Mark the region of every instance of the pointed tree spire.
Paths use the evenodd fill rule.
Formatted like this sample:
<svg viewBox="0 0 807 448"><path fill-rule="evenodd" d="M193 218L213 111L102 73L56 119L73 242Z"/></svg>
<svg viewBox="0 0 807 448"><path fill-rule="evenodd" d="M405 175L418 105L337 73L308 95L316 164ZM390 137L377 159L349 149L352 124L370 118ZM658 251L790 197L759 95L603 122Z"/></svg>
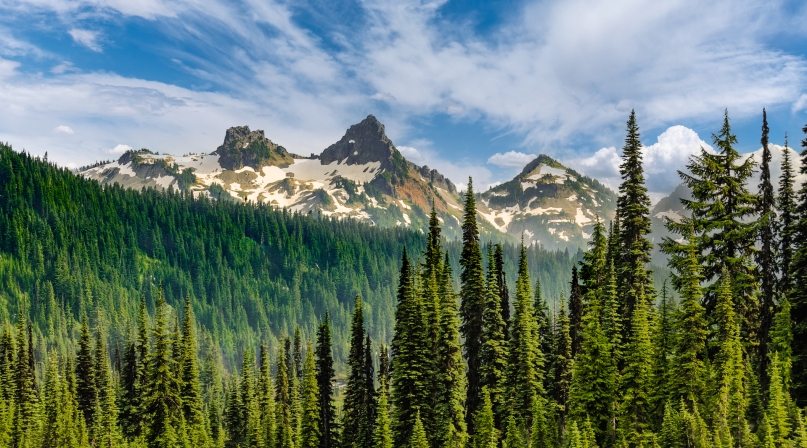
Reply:
<svg viewBox="0 0 807 448"><path fill-rule="evenodd" d="M505 336L506 327L502 315L493 246L488 244L488 267L486 279L487 298L483 314L483 322L480 352L480 379L482 387L487 387L493 406L494 417L497 427L501 427L505 416L505 372L507 365L507 346Z"/></svg>
<svg viewBox="0 0 807 448"><path fill-rule="evenodd" d="M807 183L803 183L798 192L797 222L794 226L794 241L796 247L790 271L790 276L794 283L790 298L791 306L791 315L793 323L793 396L797 406L802 407L807 406ZM802 130L806 136L801 143L802 148L800 170L801 175L807 175L807 124Z"/></svg>
<svg viewBox="0 0 807 448"><path fill-rule="evenodd" d="M791 159L791 150L788 145L788 137L786 132L782 153L781 172L779 180L779 194L777 202L778 219L773 222L778 221L779 247L780 272L781 276L778 288L780 293L788 296L793 286L793 279L791 273L791 267L794 253L796 225L798 221L798 212L796 203L795 182L795 174Z"/></svg>
<svg viewBox="0 0 807 448"><path fill-rule="evenodd" d="M318 388L319 403L320 443L320 448L336 448L336 413L333 398L333 383L335 376L334 362L332 354L330 320L329 315L326 311L324 322L319 326L317 336L316 359L316 377Z"/></svg>

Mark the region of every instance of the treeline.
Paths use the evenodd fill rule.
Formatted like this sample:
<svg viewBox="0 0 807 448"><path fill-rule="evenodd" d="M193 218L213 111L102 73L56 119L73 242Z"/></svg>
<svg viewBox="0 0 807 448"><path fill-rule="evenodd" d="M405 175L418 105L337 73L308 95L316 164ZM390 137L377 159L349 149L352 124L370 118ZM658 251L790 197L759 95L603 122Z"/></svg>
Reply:
<svg viewBox="0 0 807 448"><path fill-rule="evenodd" d="M328 311L333 323L334 353L340 373L347 357L350 315L353 299L358 293L365 298L365 316L374 339L390 342L394 325L395 282L400 268L400 253L404 246L419 252L424 246L419 232L401 228L382 229L348 220L341 221L298 214L266 206L197 198L175 191L131 191L118 186L102 186L43 160L0 144L0 322L14 326L20 315L31 321L35 362L41 381L47 354L54 349L64 356L75 353L82 317L88 315L90 327L104 327L110 346L124 345L136 324L142 295L150 315L155 313L159 285L171 313L180 315L185 297L190 296L198 323L201 355L219 356L229 371L238 366L244 349L265 342L274 347L298 327L306 340L316 334L318 322ZM560 278L580 255L529 248L535 271L553 292L569 288ZM517 249L512 245L504 246L508 264L516 264ZM461 246L454 244L452 250L458 252Z"/></svg>

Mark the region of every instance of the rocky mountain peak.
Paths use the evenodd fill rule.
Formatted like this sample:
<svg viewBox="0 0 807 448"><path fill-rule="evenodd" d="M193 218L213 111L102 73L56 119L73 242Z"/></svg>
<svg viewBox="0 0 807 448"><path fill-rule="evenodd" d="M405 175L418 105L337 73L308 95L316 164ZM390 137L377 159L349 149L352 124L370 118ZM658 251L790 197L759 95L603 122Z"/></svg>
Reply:
<svg viewBox="0 0 807 448"><path fill-rule="evenodd" d="M540 155L526 165L522 171L519 177L528 177L533 174L536 174L541 166L547 166L552 168L561 169L565 169L565 167L559 163L559 162L544 154L540 154Z"/></svg>
<svg viewBox="0 0 807 448"><path fill-rule="evenodd" d="M250 131L249 126L230 127L226 132L223 144L212 153L219 156L219 162L223 168L234 170L249 166L257 170L263 166L274 165L286 165L292 162L292 157L285 149L266 138L263 130Z"/></svg>
<svg viewBox="0 0 807 448"><path fill-rule="evenodd" d="M320 157L323 164L329 164L335 161L341 164L353 165L380 162L382 171L391 171L398 175L404 175L408 168L405 160L395 147L392 142L386 135L384 125L377 120L373 115L368 115L363 121L350 127L341 139L324 150Z"/></svg>

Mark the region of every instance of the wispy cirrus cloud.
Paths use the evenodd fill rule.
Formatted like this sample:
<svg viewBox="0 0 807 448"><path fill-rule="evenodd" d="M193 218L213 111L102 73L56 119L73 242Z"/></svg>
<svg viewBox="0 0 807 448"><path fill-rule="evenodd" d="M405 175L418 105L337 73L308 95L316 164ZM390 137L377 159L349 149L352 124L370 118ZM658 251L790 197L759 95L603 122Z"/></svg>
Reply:
<svg viewBox="0 0 807 448"><path fill-rule="evenodd" d="M95 52L102 52L103 50L98 41L99 39L99 32L85 29L72 29L67 32L73 39L77 43L86 47Z"/></svg>

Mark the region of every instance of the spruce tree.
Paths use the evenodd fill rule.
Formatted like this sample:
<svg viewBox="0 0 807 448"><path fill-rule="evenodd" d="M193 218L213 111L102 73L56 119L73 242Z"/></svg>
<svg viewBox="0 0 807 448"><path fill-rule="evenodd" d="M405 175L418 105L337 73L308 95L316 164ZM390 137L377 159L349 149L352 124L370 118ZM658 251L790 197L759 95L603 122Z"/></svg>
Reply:
<svg viewBox="0 0 807 448"><path fill-rule="evenodd" d="M551 355L553 334L552 323L550 319L550 314L547 303L543 296L540 280L537 277L533 290L534 293L533 308L535 314L536 326L538 333L538 340L540 352L542 356L541 362L546 363L546 358ZM545 381L549 379L550 375L545 375Z"/></svg>
<svg viewBox="0 0 807 448"><path fill-rule="evenodd" d="M261 425L262 438L264 445L268 448L274 448L276 445L276 423L275 425L276 412L275 391L272 384L269 353L266 344L262 344L260 348L260 362L258 384L258 397L260 405Z"/></svg>
<svg viewBox="0 0 807 448"><path fill-rule="evenodd" d="M507 420L507 423L503 447L508 448L520 448L525 447L525 443L522 429L516 421L516 418L511 414Z"/></svg>
<svg viewBox="0 0 807 448"><path fill-rule="evenodd" d="M411 437L408 446L410 448L431 448L419 413L418 411L416 414Z"/></svg>
<svg viewBox="0 0 807 448"><path fill-rule="evenodd" d="M638 305L640 294L649 303L653 297L651 272L645 269L650 260L652 245L647 236L651 232L650 209L651 204L645 184L645 177L643 169L643 156L639 130L634 109L632 110L628 121L620 171L622 182L619 188L620 195L617 202L621 227L619 235L621 250L618 274L620 278L619 282L624 298L624 307L623 314L626 324L625 330L626 342L633 333L630 328L634 307Z"/></svg>
<svg viewBox="0 0 807 448"><path fill-rule="evenodd" d="M794 226L794 241L796 247L790 271L790 276L794 282L791 297L791 314L793 325L793 366L792 370L793 390L793 397L797 406L802 407L807 406L807 182L800 187L798 195L797 222ZM807 137L801 143L802 148L801 157L800 173L807 176ZM802 129L807 136L807 125Z"/></svg>
<svg viewBox="0 0 807 448"><path fill-rule="evenodd" d="M96 388L96 382L94 376L95 371L92 353L90 332L86 315L82 320L78 350L76 357L76 392L79 409L82 413L87 427L91 428L93 425L94 412L97 393Z"/></svg>
<svg viewBox="0 0 807 448"><path fill-rule="evenodd" d="M285 349L282 343L279 347L277 355L277 365L275 385L276 389L275 397L276 403L276 412L275 423L276 429L275 442L277 448L293 448L294 446L291 412L291 399Z"/></svg>
<svg viewBox="0 0 807 448"><path fill-rule="evenodd" d="M476 210L472 179L469 177L468 190L465 196L463 228L463 246L460 259L461 272L460 276L461 284L460 298L461 302L460 310L461 322L460 330L463 337L465 357L467 361L467 372L468 384L466 406L466 419L470 433L474 433L473 416L480 405L481 369L481 353L483 323L486 300L485 282L483 269L478 227L476 217Z"/></svg>
<svg viewBox="0 0 807 448"><path fill-rule="evenodd" d="M539 351L538 342L538 334L532 306L531 282L529 277L526 247L522 243L518 274L516 285L515 311L511 325L511 334L508 343L508 356L506 381L507 387L507 399L510 416L514 418L519 425L525 427L530 427L533 410L537 399L544 394L542 385L543 373L542 357Z"/></svg>
<svg viewBox="0 0 807 448"><path fill-rule="evenodd" d="M243 446L250 448L260 448L263 444L263 433L260 421L260 400L257 389L257 384L255 376L255 369L254 352L251 348L244 351L240 383L241 389L241 398L243 418L243 429L244 439Z"/></svg>
<svg viewBox="0 0 807 448"><path fill-rule="evenodd" d="M246 445L246 414L241 394L242 390L237 376L233 375L228 383L224 414L224 426L226 430L226 448L237 448Z"/></svg>
<svg viewBox="0 0 807 448"><path fill-rule="evenodd" d="M605 284L600 302L602 307L601 314L601 318L602 328L607 338L611 348L612 356L616 365L620 367L622 359L622 346L623 322L619 307L619 301L617 286L617 277L615 265L613 260L609 260Z"/></svg>
<svg viewBox="0 0 807 448"><path fill-rule="evenodd" d="M130 440L137 436L139 433L141 419L139 414L140 408L140 388L138 380L138 367L136 345L134 341L125 344L123 360L123 364L120 381L121 385L120 423L125 437Z"/></svg>
<svg viewBox="0 0 807 448"><path fill-rule="evenodd" d="M565 300L561 294L560 309L555 324L555 338L553 345L551 372L552 378L549 393L555 404L557 410L558 424L558 434L563 435L566 430L566 416L568 412L568 402L574 361L571 354L571 341L569 320L566 311Z"/></svg>
<svg viewBox="0 0 807 448"><path fill-rule="evenodd" d="M578 271L577 266L573 266L572 271L572 279L570 284L569 309L570 334L571 340L571 351L572 357L575 357L580 350L582 345L582 322L584 309L582 289L579 282Z"/></svg>
<svg viewBox="0 0 807 448"><path fill-rule="evenodd" d="M477 448L497 448L499 439L499 433L495 426L492 403L487 387L483 387L481 393L481 405L474 415L474 425L475 431L472 437L472 447Z"/></svg>
<svg viewBox="0 0 807 448"><path fill-rule="evenodd" d="M701 404L704 396L706 372L705 366L706 352L707 324L705 318L705 311L701 303L703 296L700 284L703 280L702 267L698 260L698 250L693 229L691 225L685 234L686 242L682 247L686 257L680 259L680 264L676 266L680 274L673 275L681 298L680 306L676 318L676 332L675 351L671 381L672 399L676 402L681 400L688 405Z"/></svg>
<svg viewBox="0 0 807 448"><path fill-rule="evenodd" d="M421 298L415 280L417 271L412 269L404 250L398 290L398 301L396 311L395 333L392 340L391 391L391 402L393 410L392 427L395 446L404 446L409 442L417 413L428 406L432 399L429 395L430 378L428 378L434 365ZM349 429L344 426L343 433Z"/></svg>
<svg viewBox="0 0 807 448"><path fill-rule="evenodd" d="M182 402L184 419L189 429L190 440L194 445L201 446L209 443L206 417L204 410L197 358L197 349L194 318L189 295L185 297L184 314L181 338L182 348L181 359L179 360L181 377L180 387L180 398Z"/></svg>
<svg viewBox="0 0 807 448"><path fill-rule="evenodd" d="M795 189L795 174L791 159L791 152L789 146L786 133L782 153L781 172L779 182L779 188L777 202L778 219L774 219L774 223L778 222L779 250L779 264L781 276L778 287L779 292L784 295L789 295L793 286L793 279L791 275L791 269L794 252L796 231L796 225L798 221L798 214Z"/></svg>
<svg viewBox="0 0 807 448"><path fill-rule="evenodd" d="M651 409L652 361L653 351L648 313L648 305L640 288L631 321L631 337L626 349L625 367L622 372L620 379L620 395L621 405L619 411L619 421L620 439L629 443L633 446L642 442L651 428L650 413Z"/></svg>
<svg viewBox="0 0 807 448"><path fill-rule="evenodd" d="M148 418L146 439L150 447L166 448L176 446L179 437L176 430L178 426L178 417L181 413L181 401L178 395L178 379L173 371L172 348L172 342L168 326L167 306L160 288L157 300L155 314L155 325L152 331L154 343L153 352L149 355L148 378L145 390L144 411Z"/></svg>
<svg viewBox="0 0 807 448"><path fill-rule="evenodd" d="M321 431L322 425L320 420L321 413L318 382L313 348L309 347L307 351L306 360L304 365L303 384L303 393L302 436L299 448L318 448L322 446L321 441L322 435Z"/></svg>
<svg viewBox="0 0 807 448"><path fill-rule="evenodd" d="M508 359L506 338L505 337L506 325L502 315L501 304L493 247L489 243L488 248L488 267L486 279L487 299L483 314L482 343L480 350L480 380L483 387L487 387L493 406L494 418L498 429L502 427L505 410L505 377Z"/></svg>
<svg viewBox="0 0 807 448"><path fill-rule="evenodd" d="M509 328L510 318L510 307L509 292L506 280L506 274L504 268L504 257L502 244L495 244L494 263L497 289L500 300L500 306L502 317L504 321L506 329ZM505 330L505 337L509 337L509 331Z"/></svg>
<svg viewBox="0 0 807 448"><path fill-rule="evenodd" d="M714 338L715 347L717 351L712 364L714 375L714 389L710 394L713 399L712 407L718 419L726 422L727 428L732 438L741 444L744 429L747 404L745 381L745 365L743 357L739 326L735 316L729 268L724 268L721 277L715 305L715 316L716 330Z"/></svg>
<svg viewBox="0 0 807 448"><path fill-rule="evenodd" d="M107 347L103 337L102 329L98 328L96 340L94 378L96 382L96 399L94 421L92 429L92 441L94 446L113 447L118 445L121 440L118 425L118 409L116 401L116 394L112 377L110 370Z"/></svg>
<svg viewBox="0 0 807 448"><path fill-rule="evenodd" d="M769 130L766 111L763 107L762 135L761 139L762 153L760 168L759 199L757 206L759 248L755 255L759 280L759 331L757 357L758 371L761 387L766 390L768 380L767 376L769 335L774 315L774 297L778 274L778 265L776 261L775 223L776 219L776 200L770 172L771 152L768 146L769 140Z"/></svg>
<svg viewBox="0 0 807 448"><path fill-rule="evenodd" d="M793 336L791 318L791 307L787 296L784 296L779 305L779 309L774 317L773 324L770 334L770 347L769 354L777 354L779 361L779 368L784 390L789 397L792 385L792 352Z"/></svg>
<svg viewBox="0 0 807 448"><path fill-rule="evenodd" d="M377 399L374 382L374 373L372 349L372 343L368 334L364 346L364 360L362 365L363 371L362 377L364 382L363 401L361 419L359 430L359 439L357 447L372 448L374 430L377 408Z"/></svg>
<svg viewBox="0 0 807 448"><path fill-rule="evenodd" d="M735 148L738 139L732 132L726 110L721 131L712 137L718 152L714 155L701 148L700 155L692 156L687 166L689 173L678 172L685 184L692 190L692 199L682 199L682 204L691 214L691 218L685 218L678 222L667 220L666 226L674 234L683 235L690 226L694 227L700 262L703 266L704 281L711 284L705 288L704 304L709 314L715 308L719 282L714 281L720 275L724 262L731 275L734 300L745 343L754 341L757 336L758 322L758 307L755 294L756 284L753 263L757 233L757 224L751 219L757 211L758 197L747 190L747 182L753 174L756 165L752 157L743 161ZM670 263L676 269L680 258L685 256L681 244L666 236L661 249L672 257Z"/></svg>
<svg viewBox="0 0 807 448"><path fill-rule="evenodd" d="M388 391L383 388L380 388L378 403L378 411L376 415L376 420L374 426L373 447L378 448L393 448L393 442L390 418L389 408Z"/></svg>
<svg viewBox="0 0 807 448"><path fill-rule="evenodd" d="M651 402L653 413L652 417L654 421L659 421L663 418L664 406L671 394L671 375L676 332L675 328L674 305L669 297L666 279L662 285L660 301L655 314L655 327L652 332L653 351L653 361Z"/></svg>
<svg viewBox="0 0 807 448"><path fill-rule="evenodd" d="M331 343L330 315L326 312L324 321L319 327L317 335L316 360L316 376L318 387L319 407L320 415L319 419L320 429L320 448L336 448L336 413L333 398L333 383L335 374Z"/></svg>
<svg viewBox="0 0 807 448"><path fill-rule="evenodd" d="M774 442L776 446L783 447L788 445L791 428L788 407L788 397L786 393L780 372L780 366L778 353L772 353L769 375L770 383L769 382L766 416L768 421L771 425Z"/></svg>
<svg viewBox="0 0 807 448"><path fill-rule="evenodd" d="M588 244L589 249L583 256L583 261L581 262L580 277L582 281L581 287L586 303L591 300L591 297L600 295L600 290L605 287L607 281L608 267L607 252L608 254L608 242L604 226L597 216L594 226L591 239Z"/></svg>
<svg viewBox="0 0 807 448"><path fill-rule="evenodd" d="M342 433L342 446L346 448L360 447L362 442L361 438L363 427L366 400L365 359L364 337L365 337L362 303L361 296L356 296L354 303L353 317L351 326L350 347L348 355L348 373L343 410Z"/></svg>
<svg viewBox="0 0 807 448"><path fill-rule="evenodd" d="M434 399L435 432L434 437L435 447L458 448L465 447L468 439L465 418L465 390L466 384L465 367L463 363L459 331L459 323L455 292L452 282L449 260L446 252L440 284L440 321L434 373L438 387ZM382 380L382 389L385 387Z"/></svg>

